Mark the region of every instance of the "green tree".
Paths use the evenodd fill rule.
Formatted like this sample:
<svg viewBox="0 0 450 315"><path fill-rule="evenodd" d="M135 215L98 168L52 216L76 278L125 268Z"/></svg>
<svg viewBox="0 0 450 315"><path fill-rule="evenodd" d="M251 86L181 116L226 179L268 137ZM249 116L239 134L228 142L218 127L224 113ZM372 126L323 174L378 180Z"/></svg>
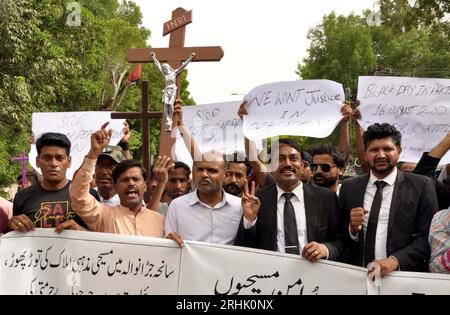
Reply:
<svg viewBox="0 0 450 315"><path fill-rule="evenodd" d="M324 17L322 23L309 31L308 38L311 42L310 46L308 50L308 55L298 67L297 72L302 79L329 79L342 83L344 87L350 89L352 95L356 95L357 85L357 80L359 75L368 75L372 73L376 66L376 57L372 42L371 34L366 22L365 18L352 14L348 16L336 16L334 12ZM315 144L322 142L339 143L339 132L338 127L330 136L324 139L296 137L297 141L307 148Z"/></svg>
<svg viewBox="0 0 450 315"><path fill-rule="evenodd" d="M0 5L0 82L0 143L3 149L0 155L0 187L13 183L20 172L20 165L10 164L10 158L29 148L28 140L31 129L31 116L32 112L99 110L104 106L105 100L114 99L118 111L140 111L141 98L140 85L130 87L123 99L117 102L118 91L124 86L128 73L133 67L128 65L124 57L127 50L134 47L145 47L150 35L150 31L142 27L142 15L139 7L131 1L107 0L79 0L81 17L79 25L68 23L73 13L68 6L71 0L1 0ZM150 80L152 89L150 99L150 109L161 110L161 92L163 85L159 72L150 65L143 65L143 79ZM138 122L132 122L131 126L135 128L131 142L136 157L140 157L140 127ZM159 124L153 124L151 131L152 153L156 155L159 136ZM184 102L190 102L184 73L182 95Z"/></svg>

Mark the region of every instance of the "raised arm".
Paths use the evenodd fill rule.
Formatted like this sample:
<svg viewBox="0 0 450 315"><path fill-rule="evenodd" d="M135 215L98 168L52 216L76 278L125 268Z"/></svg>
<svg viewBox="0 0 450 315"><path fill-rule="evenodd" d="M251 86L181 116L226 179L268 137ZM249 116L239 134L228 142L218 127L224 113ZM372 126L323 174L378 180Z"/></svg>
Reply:
<svg viewBox="0 0 450 315"><path fill-rule="evenodd" d="M345 160L347 164L350 154L350 142L349 129L351 117L353 110L349 101L345 101L341 109L341 114L342 112L343 117L340 124L340 134L339 147L345 155Z"/></svg>
<svg viewBox="0 0 450 315"><path fill-rule="evenodd" d="M194 52L192 52L187 60L183 61L179 68L178 67L175 71L176 75L177 75L192 61L196 55Z"/></svg>
<svg viewBox="0 0 450 315"><path fill-rule="evenodd" d="M157 58L156 59L156 54L153 52L151 52L150 55L154 62L154 63L161 73L162 71L163 73L161 65Z"/></svg>
<svg viewBox="0 0 450 315"><path fill-rule="evenodd" d="M370 171L370 167L366 158L364 145L363 136L364 131L358 120L361 119L361 115L358 109L356 108L353 112L353 113L352 117L355 124L355 140L357 155L359 161L362 169L363 169L364 173L368 173Z"/></svg>
<svg viewBox="0 0 450 315"><path fill-rule="evenodd" d="M155 190L152 194L150 201L147 204L147 208L158 212L162 195L164 194L166 184L168 180L168 174L170 170L174 167L174 164L170 157L163 156L159 156L155 165L152 171L158 184Z"/></svg>
<svg viewBox="0 0 450 315"><path fill-rule="evenodd" d="M193 161L197 161L201 160L201 151L186 125L184 124L183 117L183 112L180 99L176 99L174 107L174 121L183 138L183 140L193 160Z"/></svg>
<svg viewBox="0 0 450 315"><path fill-rule="evenodd" d="M98 231L101 224L102 218L107 215L103 213L108 206L102 204L93 197L89 192L90 184L95 167L96 161L99 155L108 144L111 138L112 130L105 130L108 123L104 124L100 130L91 135L91 148L79 170L77 171L71 184L69 190L73 208L78 216L88 225L91 230Z"/></svg>
<svg viewBox="0 0 450 315"><path fill-rule="evenodd" d="M245 152L253 171L258 183L261 187L265 186L267 179L268 174L267 172L267 168L264 163L260 160L258 156L257 147L254 141L249 140L248 138L244 137L245 141ZM247 112L245 108L246 102L242 102L240 106L238 111L238 115L242 120L244 115L247 115Z"/></svg>
<svg viewBox="0 0 450 315"><path fill-rule="evenodd" d="M125 120L123 130L124 134L122 138L118 144L122 149L122 152L126 159L133 159L132 155L129 150L129 141L131 136L131 132L128 124Z"/></svg>

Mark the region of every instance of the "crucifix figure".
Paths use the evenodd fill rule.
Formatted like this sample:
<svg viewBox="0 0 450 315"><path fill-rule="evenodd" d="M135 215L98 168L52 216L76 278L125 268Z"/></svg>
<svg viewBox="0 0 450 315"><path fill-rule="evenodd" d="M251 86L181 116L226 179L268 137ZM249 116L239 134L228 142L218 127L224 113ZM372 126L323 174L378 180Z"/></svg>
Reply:
<svg viewBox="0 0 450 315"><path fill-rule="evenodd" d="M166 117L165 126L167 131L172 131L172 121L174 109L174 104L176 99L177 93L176 79L178 75L189 63L195 57L195 53L191 53L188 59L181 64L178 68L174 70L169 64L165 63L161 64L156 57L155 53L151 52L151 56L155 64L160 71L163 75L165 80L165 87L163 93L162 100L164 104L164 113Z"/></svg>
<svg viewBox="0 0 450 315"><path fill-rule="evenodd" d="M178 8L172 12L172 19L164 24L163 36L170 34L169 48L150 48L130 49L127 53L126 57L129 63L148 63L155 62L151 56L152 51L157 57L159 62L168 63L172 69L177 69L192 56L194 52L195 58L191 59L192 62L207 61L220 61L224 54L222 48L217 46L205 47L184 47L186 25L192 22L192 11L187 11L182 8ZM159 151L159 155L171 156L171 151L175 142L175 138L170 131L166 129L166 120L164 113L161 123L161 133ZM180 98L181 86L181 77L178 72L176 76L176 89L174 93L175 98ZM148 141L148 135L143 133L143 142Z"/></svg>
<svg viewBox="0 0 450 315"><path fill-rule="evenodd" d="M26 176L27 170L26 168L28 159L30 159L26 156L26 152L27 151L23 150L21 156L12 158L11 161L17 163L21 163L22 167L22 177L21 179L23 187L28 187L26 186L27 182L27 178Z"/></svg>

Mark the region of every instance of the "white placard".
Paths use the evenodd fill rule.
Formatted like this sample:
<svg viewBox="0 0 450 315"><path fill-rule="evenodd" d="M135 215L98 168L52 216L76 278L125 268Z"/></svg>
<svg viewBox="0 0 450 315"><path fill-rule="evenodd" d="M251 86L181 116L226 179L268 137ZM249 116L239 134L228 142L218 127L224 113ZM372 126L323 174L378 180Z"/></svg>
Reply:
<svg viewBox="0 0 450 315"><path fill-rule="evenodd" d="M64 134L68 137L71 142L71 150L70 154L72 159L72 165L67 171L66 177L71 180L74 173L81 165L84 158L87 154L90 148L90 138L91 134L99 130L102 125L106 122L110 122L107 128L113 129L113 134L109 145L117 145L123 135L124 119L111 119L111 112L59 112L57 113L33 113L32 118L32 130L36 141L43 133L50 132L56 132ZM29 161L33 168L39 172L36 162L37 153L35 145L32 145L29 154Z"/></svg>
<svg viewBox="0 0 450 315"><path fill-rule="evenodd" d="M360 124L365 129L373 123L388 123L394 125L402 134L402 153L400 157L400 161L418 162L424 152L428 152L442 140L450 130L450 79L415 78L401 77L359 77L358 88L358 99L360 103L359 107L362 117ZM450 163L450 151L441 160L442 164Z"/></svg>
<svg viewBox="0 0 450 315"><path fill-rule="evenodd" d="M364 295L368 292L367 269L325 260L315 263L311 263L298 256L234 246L218 245L199 242L185 241L185 245L182 249L173 241L165 239L90 232L64 231L60 234L56 234L53 229L37 229L27 233L11 232L0 238L0 295L11 294L55 295L60 294L169 294L196 295L312 295L343 294ZM382 278L380 288L372 293L377 294L448 294L450 290L450 275L406 272L393 272L389 276Z"/></svg>
<svg viewBox="0 0 450 315"><path fill-rule="evenodd" d="M450 275L442 274L425 273L403 272L394 272L388 276L381 279L380 295L435 295L450 294Z"/></svg>
<svg viewBox="0 0 450 315"><path fill-rule="evenodd" d="M238 152L245 153L244 140L244 136L242 132L242 121L237 114L241 102L225 102L223 103L218 103L183 107L183 120L197 144L200 151L203 152L214 150L227 154ZM180 134L178 132L176 143L176 160L185 162L187 165L192 166L192 158ZM261 141L258 141L256 146L261 147Z"/></svg>
<svg viewBox="0 0 450 315"><path fill-rule="evenodd" d="M51 229L37 229L26 234L15 232L9 233L1 239L0 254L0 294L54 295L59 294L74 294L79 295L102 294L137 294L141 295L156 294L177 294L181 253L179 247L172 240L101 233L65 231L59 235Z"/></svg>
<svg viewBox="0 0 450 315"><path fill-rule="evenodd" d="M313 264L298 256L278 253L270 251L256 250L234 246L216 245L197 242L189 242L183 255L180 294L211 295L217 294L222 295L311 295L350 294L357 295L366 294L366 269L330 261L323 261Z"/></svg>
<svg viewBox="0 0 450 315"><path fill-rule="evenodd" d="M255 88L245 97L248 115L244 116L243 131L247 138L254 140L267 138L280 135L295 135L321 138L326 137L334 130L342 118L341 109L345 98L342 84L328 80L299 80L295 81L279 82L262 85Z"/></svg>

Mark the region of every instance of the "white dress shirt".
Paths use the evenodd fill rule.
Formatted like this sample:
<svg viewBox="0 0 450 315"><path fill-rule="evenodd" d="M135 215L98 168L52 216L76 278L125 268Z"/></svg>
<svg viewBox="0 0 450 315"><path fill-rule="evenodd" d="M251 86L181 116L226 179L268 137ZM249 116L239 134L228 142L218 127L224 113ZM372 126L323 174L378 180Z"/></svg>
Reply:
<svg viewBox="0 0 450 315"><path fill-rule="evenodd" d="M290 199L294 209L295 215L298 234L299 248L300 254L304 246L308 243L306 225L306 219L304 201L303 185L300 181L300 184L291 192L295 195ZM285 254L285 245L284 222L284 207L286 198L281 195L286 192L277 185L277 251ZM249 229L256 224L257 219L251 222L244 217L243 226L245 229Z"/></svg>
<svg viewBox="0 0 450 315"><path fill-rule="evenodd" d="M363 231L365 236L370 213L370 211L377 188L376 189L375 181L382 180L388 184L383 189L383 197L379 214L376 234L375 247L375 259L383 259L387 258L387 254L386 250L389 216L392 199L397 173L397 169L394 167L394 171L389 175L383 179L378 179L371 171L368 183L366 187L364 198L364 209L368 210L368 212L364 218ZM358 240L358 238L349 233L353 240Z"/></svg>
<svg viewBox="0 0 450 315"><path fill-rule="evenodd" d="M295 195L290 199L294 209L295 215L298 234L299 248L300 253L302 253L302 249L308 242L307 236L306 221L305 208L304 201L303 184L301 183L291 192ZM280 252L285 253L285 244L284 221L284 210L285 198L281 195L286 192L284 191L277 185L277 251Z"/></svg>
<svg viewBox="0 0 450 315"><path fill-rule="evenodd" d="M165 222L165 235L174 232L180 234L183 239L187 240L200 241L219 244L226 244L230 245L234 244L235 239L243 213L241 207L241 199L223 191L223 197L220 203L212 207L200 201L197 194L197 189L195 191L175 199L170 203Z"/></svg>

